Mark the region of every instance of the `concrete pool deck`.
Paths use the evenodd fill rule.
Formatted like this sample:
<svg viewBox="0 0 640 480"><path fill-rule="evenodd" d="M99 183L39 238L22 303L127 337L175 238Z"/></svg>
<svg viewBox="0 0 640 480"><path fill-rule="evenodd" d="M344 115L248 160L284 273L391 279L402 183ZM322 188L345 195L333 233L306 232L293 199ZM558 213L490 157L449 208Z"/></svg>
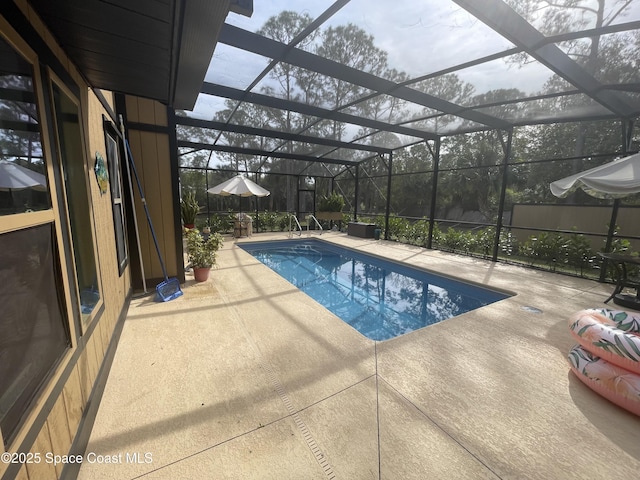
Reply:
<svg viewBox="0 0 640 480"><path fill-rule="evenodd" d="M567 317L579 309L602 306L613 286L395 243L356 238L328 232L321 239L514 293L514 297L382 343L367 339L238 247L243 240L227 238L209 280L198 285L189 279L183 287L184 296L168 303L156 303L150 298L132 300L86 452L99 460L112 459L115 463L82 463L79 479L331 479L592 479L633 478L640 470L640 418L617 407L588 389L570 372L566 358L573 342L568 332ZM259 234L249 240L287 239L286 234Z"/></svg>

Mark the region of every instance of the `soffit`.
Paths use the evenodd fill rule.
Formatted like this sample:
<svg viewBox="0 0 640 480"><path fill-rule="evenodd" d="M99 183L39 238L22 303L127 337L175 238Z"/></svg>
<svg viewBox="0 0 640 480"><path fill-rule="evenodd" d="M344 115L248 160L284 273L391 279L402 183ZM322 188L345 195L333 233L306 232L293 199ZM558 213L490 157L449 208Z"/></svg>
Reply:
<svg viewBox="0 0 640 480"><path fill-rule="evenodd" d="M52 1L48 0L30 0L31 5L51 31L63 49L93 87L153 99L180 109L193 108L208 67L222 25L230 9L247 14L252 10L252 2L245 0L228 1L184 0L79 0Z"/></svg>

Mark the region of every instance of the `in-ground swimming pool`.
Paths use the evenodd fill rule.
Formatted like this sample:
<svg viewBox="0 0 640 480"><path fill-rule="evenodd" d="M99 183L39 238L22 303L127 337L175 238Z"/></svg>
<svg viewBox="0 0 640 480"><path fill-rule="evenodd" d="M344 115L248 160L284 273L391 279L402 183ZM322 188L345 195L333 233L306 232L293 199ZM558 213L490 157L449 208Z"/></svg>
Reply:
<svg viewBox="0 0 640 480"><path fill-rule="evenodd" d="M358 252L318 240L288 240L284 241L243 243L238 245L363 334L373 340L386 340L504 299L511 295L480 287Z"/></svg>

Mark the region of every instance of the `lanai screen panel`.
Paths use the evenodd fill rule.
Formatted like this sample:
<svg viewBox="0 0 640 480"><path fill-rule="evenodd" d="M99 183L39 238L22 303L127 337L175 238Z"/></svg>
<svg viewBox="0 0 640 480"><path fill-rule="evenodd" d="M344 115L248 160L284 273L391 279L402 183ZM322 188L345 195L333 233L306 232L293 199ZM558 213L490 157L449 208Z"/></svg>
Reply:
<svg viewBox="0 0 640 480"><path fill-rule="evenodd" d="M210 95L201 94L191 117L346 142L364 143L394 149L443 136L496 129L507 130L517 125L603 119L633 119L640 115L640 78L637 55L640 38L640 1L616 2L612 0L551 3L509 0L428 0L417 2L410 0L349 0L327 1L308 0L286 4L286 8L276 2L257 2L252 18L230 14L223 29L206 78ZM375 156L377 152L349 151L345 145L313 147L307 138L259 139L250 142L264 146L265 154L280 152L357 162ZM219 134L211 143L212 149L238 144L233 135Z"/></svg>
<svg viewBox="0 0 640 480"><path fill-rule="evenodd" d="M243 90L249 88L256 78L269 64L269 59L244 50L223 44L218 44L215 50L211 66L208 70L204 81L231 87L238 88Z"/></svg>
<svg viewBox="0 0 640 480"><path fill-rule="evenodd" d="M352 28L362 35L356 37L358 41L351 49L357 48L358 56L347 50L345 64L356 64L357 69L369 63L372 72L385 79L396 81L414 79L489 55L505 51L513 47L512 43L476 19L452 1L429 0L417 2L413 0L401 0L390 2L386 0L352 0L322 26L319 40L334 40L337 44L338 34L341 29ZM314 52L325 58L340 59L341 49L332 50L326 47L319 50L313 45L303 47L307 51ZM376 55L366 56L367 49L375 51ZM372 45L364 41L366 36L371 37Z"/></svg>

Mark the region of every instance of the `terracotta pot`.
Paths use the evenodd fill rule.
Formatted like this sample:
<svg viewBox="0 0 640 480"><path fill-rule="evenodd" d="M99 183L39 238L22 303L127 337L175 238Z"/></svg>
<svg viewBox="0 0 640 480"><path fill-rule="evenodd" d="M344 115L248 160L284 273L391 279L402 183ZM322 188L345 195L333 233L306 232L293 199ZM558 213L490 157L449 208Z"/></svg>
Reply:
<svg viewBox="0 0 640 480"><path fill-rule="evenodd" d="M194 279L198 282L202 282L207 281L209 275L210 269L210 267L197 267L199 268L194 267L193 269L194 275Z"/></svg>
<svg viewBox="0 0 640 480"><path fill-rule="evenodd" d="M193 229L195 226L195 224L188 224L186 223L185 222L184 227L188 229Z"/></svg>

